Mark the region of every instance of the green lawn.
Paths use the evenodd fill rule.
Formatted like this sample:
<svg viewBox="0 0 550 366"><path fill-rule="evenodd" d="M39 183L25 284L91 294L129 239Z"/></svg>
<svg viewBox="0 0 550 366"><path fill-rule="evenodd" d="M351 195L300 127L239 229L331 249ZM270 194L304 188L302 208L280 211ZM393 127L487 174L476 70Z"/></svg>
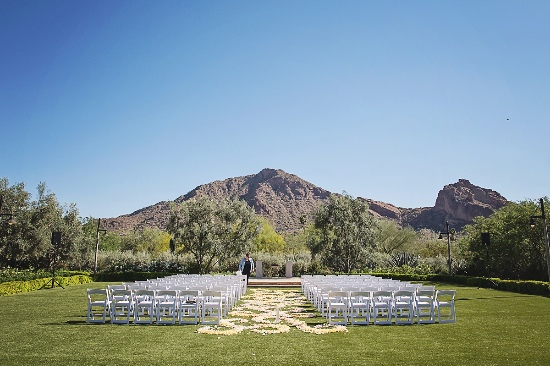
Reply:
<svg viewBox="0 0 550 366"><path fill-rule="evenodd" d="M86 288L92 286L88 284L0 297L0 365L241 365L245 364L266 365L397 365L481 365L550 364L550 298L453 285L437 285L437 288L455 288L457 292L457 323L442 324L395 326L348 326L348 333L335 333L320 335L305 333L293 328L288 333L263 335L247 332L230 336L220 336L195 333L199 326L189 325L178 326L86 324ZM94 283L93 287L106 287L107 283Z"/></svg>

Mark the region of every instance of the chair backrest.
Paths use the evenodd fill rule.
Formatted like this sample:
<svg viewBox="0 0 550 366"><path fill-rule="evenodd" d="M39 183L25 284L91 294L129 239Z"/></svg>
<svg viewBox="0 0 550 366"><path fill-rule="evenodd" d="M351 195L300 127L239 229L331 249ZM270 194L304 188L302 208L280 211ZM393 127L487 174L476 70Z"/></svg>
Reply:
<svg viewBox="0 0 550 366"><path fill-rule="evenodd" d="M108 291L109 290L105 289L93 288L95 289L87 289L87 295L90 302L97 301L108 301L109 297L108 296Z"/></svg>
<svg viewBox="0 0 550 366"><path fill-rule="evenodd" d="M134 298L138 299L140 301L147 301L152 300L155 296L155 291L151 290L142 289L138 289L134 291Z"/></svg>
<svg viewBox="0 0 550 366"><path fill-rule="evenodd" d="M222 295L221 291L217 291L207 290L208 291L203 291L201 295L205 302L220 302L221 304L222 299Z"/></svg>
<svg viewBox="0 0 550 366"><path fill-rule="evenodd" d="M177 298L177 292L174 290L159 290L155 292L155 297L158 301L169 302L171 301L176 302Z"/></svg>
<svg viewBox="0 0 550 366"><path fill-rule="evenodd" d="M350 298L354 300L352 301L359 302L364 302L369 301L369 300L371 297L371 292L369 291L351 291L350 294Z"/></svg>
<svg viewBox="0 0 550 366"><path fill-rule="evenodd" d="M412 303L414 300L414 292L410 290L398 290L400 291L395 291L393 295L395 300L397 301L404 302L408 302Z"/></svg>
<svg viewBox="0 0 550 366"><path fill-rule="evenodd" d="M373 292L381 290L376 286L363 286L365 287L361 287L361 291L366 292L368 292L372 294Z"/></svg>
<svg viewBox="0 0 550 366"><path fill-rule="evenodd" d="M347 300L349 293L346 291L329 291L328 294L329 299L336 299L337 302L342 302Z"/></svg>
<svg viewBox="0 0 550 366"><path fill-rule="evenodd" d="M126 290L126 285L122 284L118 284L120 285L108 285L108 289L111 290Z"/></svg>
<svg viewBox="0 0 550 366"><path fill-rule="evenodd" d="M391 302L393 298L393 292L391 291L384 290L380 290L378 291L374 291L372 294L373 299L374 299L377 301L387 302Z"/></svg>
<svg viewBox="0 0 550 366"><path fill-rule="evenodd" d="M427 286L421 285L423 286L417 287L417 291L421 290L422 291L426 291L430 290L434 292L435 292L435 286Z"/></svg>
<svg viewBox="0 0 550 366"><path fill-rule="evenodd" d="M122 301L131 301L132 297L132 291L130 290L115 289L111 291L111 300L115 302Z"/></svg>
<svg viewBox="0 0 550 366"><path fill-rule="evenodd" d="M436 295L435 297L437 302L445 301L446 302L454 302L455 296L456 294L456 290L437 290Z"/></svg>
<svg viewBox="0 0 550 366"><path fill-rule="evenodd" d="M417 289L416 293L415 294L415 304L418 306L427 306L432 307L434 306L435 298L435 292L432 290L423 290Z"/></svg>
<svg viewBox="0 0 550 366"><path fill-rule="evenodd" d="M195 290L181 290L179 293L179 297L181 302L183 303L186 302L192 302L190 301L196 302L197 299L199 295L199 291Z"/></svg>

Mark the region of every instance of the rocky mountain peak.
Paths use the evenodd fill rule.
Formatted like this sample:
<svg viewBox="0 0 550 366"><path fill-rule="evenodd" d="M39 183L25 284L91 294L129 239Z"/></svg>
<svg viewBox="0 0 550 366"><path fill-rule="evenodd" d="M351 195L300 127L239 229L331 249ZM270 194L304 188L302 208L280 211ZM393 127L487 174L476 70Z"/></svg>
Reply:
<svg viewBox="0 0 550 366"><path fill-rule="evenodd" d="M460 179L457 183L446 185L438 194L434 208L448 213L451 219L466 221L470 221L477 216L487 216L496 210L504 206L508 201L496 191L479 187L474 185L465 179Z"/></svg>
<svg viewBox="0 0 550 366"><path fill-rule="evenodd" d="M215 200L228 199L240 199L246 201L260 215L268 219L279 232L292 232L301 228L300 218L304 216L311 219L316 208L328 200L330 192L283 170L266 168L255 174L221 180L199 186L174 200L176 204L196 197L206 196ZM477 216L486 216L505 205L508 201L498 193L492 190L476 186L465 179L460 179L457 183L446 185L438 194L434 207L412 208L401 208L388 203L366 199L370 209L375 215L393 220L402 225L407 225L416 229L427 228L437 231L443 229L446 220L455 228L459 230ZM170 201L163 201L136 211L131 214L101 220L107 229L122 232L127 232L147 227L156 227L164 230L168 221Z"/></svg>

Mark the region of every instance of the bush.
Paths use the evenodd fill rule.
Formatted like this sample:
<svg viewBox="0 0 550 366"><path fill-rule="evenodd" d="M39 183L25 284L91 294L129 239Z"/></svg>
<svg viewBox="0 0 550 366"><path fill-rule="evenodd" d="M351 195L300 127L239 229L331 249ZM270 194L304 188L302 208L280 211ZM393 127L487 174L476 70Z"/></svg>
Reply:
<svg viewBox="0 0 550 366"><path fill-rule="evenodd" d="M135 253L131 251L100 251L98 254L98 272L111 272L115 273L124 272L159 272L182 273L198 273L194 269L195 262L192 256L188 254L182 255L176 254L169 252L164 252L155 257L148 253L143 252Z"/></svg>
<svg viewBox="0 0 550 366"><path fill-rule="evenodd" d="M21 270L13 268L6 268L0 270L0 283L6 282L21 281L28 281L36 279L45 278L51 278L52 274L50 271L45 270L41 269L37 270L29 269L25 270ZM55 272L56 277L67 277L77 275L88 275L88 272L78 271L72 271L60 270Z"/></svg>
<svg viewBox="0 0 550 366"><path fill-rule="evenodd" d="M13 281L0 283L0 296L8 295L38 290L45 287L50 287L51 277L47 278L42 278L25 281ZM66 277L56 276L55 279L60 285L64 287L78 284L91 283L93 279L88 275L73 275L75 276Z"/></svg>
<svg viewBox="0 0 550 366"><path fill-rule="evenodd" d="M96 282L122 282L145 281L151 279L158 278L162 278L176 273L162 272L138 272L128 271L126 272L104 272L92 275L93 281Z"/></svg>

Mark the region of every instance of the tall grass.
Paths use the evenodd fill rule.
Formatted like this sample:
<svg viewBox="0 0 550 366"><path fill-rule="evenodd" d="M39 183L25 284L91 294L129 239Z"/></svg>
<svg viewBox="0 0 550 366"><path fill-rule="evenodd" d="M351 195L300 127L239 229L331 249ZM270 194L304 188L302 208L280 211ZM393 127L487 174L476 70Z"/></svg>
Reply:
<svg viewBox="0 0 550 366"><path fill-rule="evenodd" d="M550 364L550 333L547 328L550 323L550 298L485 289L436 284L438 288L457 288L457 323L443 324L396 326L348 326L349 332L320 335L313 335L293 329L287 334L260 335L255 333L246 333L230 336L215 336L196 333L197 325L178 326L92 325L86 323L86 289L89 284L0 297L0 364L5 365L239 365L247 364L266 365L475 365ZM94 283L93 287L106 287L107 283Z"/></svg>

